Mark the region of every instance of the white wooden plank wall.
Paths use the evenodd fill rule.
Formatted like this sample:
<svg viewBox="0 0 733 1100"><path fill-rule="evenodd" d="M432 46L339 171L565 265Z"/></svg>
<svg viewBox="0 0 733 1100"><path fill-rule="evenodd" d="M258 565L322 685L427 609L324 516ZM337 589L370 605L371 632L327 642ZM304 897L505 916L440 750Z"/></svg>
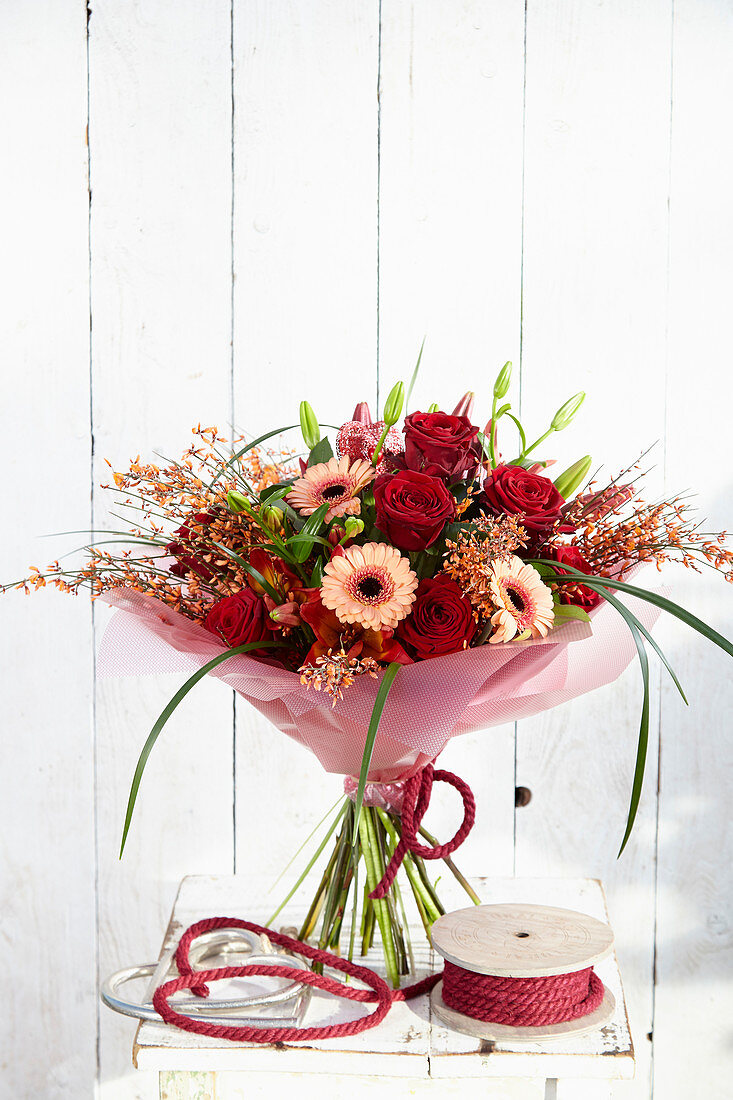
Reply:
<svg viewBox="0 0 733 1100"><path fill-rule="evenodd" d="M119 466L136 453L179 454L197 420L251 431L297 419L297 401L308 395L324 421L334 422L411 371L423 335L428 336L416 399L451 407L468 387L477 390L477 421L485 421L493 374L508 357L521 373L523 413L536 425L582 386L590 395L576 432L558 440L558 459L568 463L585 449L612 468L658 438L656 484L670 491L696 485L713 528L730 523L733 502L726 450L730 396L732 10L727 0L618 0L612 4L504 0L343 2L95 0L89 12L68 0L6 1L0 7L3 391L5 398L3 580L57 552L40 534L107 523L105 456ZM146 775L126 859L115 859L128 783L141 741L173 689L167 678L94 682L93 655L105 612L52 594L3 599L2 931L11 999L2 1034L0 1097L152 1098L156 1082L130 1070L131 1025L95 1006L98 974L155 953L177 881L186 873L238 871L243 877L273 874L338 793L339 781L215 683L203 684L165 730ZM595 874L606 880L639 1055L637 1081L616 1086L617 1100L728 1096L731 940L729 668L708 646L666 623L658 631L692 698L689 712L657 680L648 777L637 830L621 862L615 860L630 779L639 701L638 675L545 716L452 743L444 763L469 776L480 798L480 818L461 860L472 874ZM733 635L729 588L671 572L676 598ZM456 813L449 794L437 793L431 819L446 832ZM515 783L533 789L530 806L514 811Z"/></svg>

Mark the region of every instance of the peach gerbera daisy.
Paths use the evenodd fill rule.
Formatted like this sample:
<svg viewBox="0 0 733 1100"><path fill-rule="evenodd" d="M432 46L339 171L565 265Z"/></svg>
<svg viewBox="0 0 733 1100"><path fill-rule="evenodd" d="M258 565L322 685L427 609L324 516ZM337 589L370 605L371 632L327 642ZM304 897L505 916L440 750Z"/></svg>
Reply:
<svg viewBox="0 0 733 1100"><path fill-rule="evenodd" d="M331 458L328 462L315 464L307 469L301 478L297 479L287 497L287 502L302 515L311 515L321 505L327 502L330 506L325 518L326 522L347 514L358 515L360 511L360 502L357 495L376 476L376 470L367 461L359 459L352 462L347 455L339 459Z"/></svg>
<svg viewBox="0 0 733 1100"><path fill-rule="evenodd" d="M401 556L397 549L386 543L368 543L361 546L353 545L339 554L333 556L325 568L321 588L321 599L325 607L335 612L339 620L346 623L357 623L366 629L392 629L409 614L418 582L417 576L410 568L409 560Z"/></svg>
<svg viewBox="0 0 733 1100"><path fill-rule="evenodd" d="M528 633L533 638L546 636L554 620L552 592L543 582L537 570L513 554L493 562L490 574L490 596L497 609L490 619L495 631L488 640L492 643L511 641L516 635Z"/></svg>

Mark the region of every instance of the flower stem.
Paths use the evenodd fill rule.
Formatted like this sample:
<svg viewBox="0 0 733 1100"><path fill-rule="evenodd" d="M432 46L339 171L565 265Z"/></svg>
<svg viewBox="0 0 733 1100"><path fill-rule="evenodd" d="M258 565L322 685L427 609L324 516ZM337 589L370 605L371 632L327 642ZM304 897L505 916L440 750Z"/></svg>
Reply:
<svg viewBox="0 0 733 1100"><path fill-rule="evenodd" d="M476 906L482 904L481 900L473 889L468 881L456 866L450 856L444 856L443 861L453 875L463 888ZM438 842L436 838L429 833L422 825L419 830L421 836L434 846L437 846Z"/></svg>
<svg viewBox="0 0 733 1100"><path fill-rule="evenodd" d="M387 975L394 988L399 988L399 976L394 945L392 938L387 907L383 899L373 899L372 903L382 939ZM375 860L377 849L376 838L373 834L373 825L371 815L368 807L364 807L359 822L359 829L367 874L367 880L370 892L377 888L378 882Z"/></svg>

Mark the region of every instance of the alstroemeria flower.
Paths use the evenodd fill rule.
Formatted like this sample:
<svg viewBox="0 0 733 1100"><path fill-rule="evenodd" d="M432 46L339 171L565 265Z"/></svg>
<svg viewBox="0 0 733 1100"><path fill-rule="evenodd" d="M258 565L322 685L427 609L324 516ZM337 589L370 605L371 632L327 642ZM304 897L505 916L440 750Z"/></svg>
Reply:
<svg viewBox="0 0 733 1100"><path fill-rule="evenodd" d="M365 629L357 624L347 624L339 620L335 613L324 606L318 590L312 590L310 596L300 607L300 616L314 631L316 639L302 664L314 664L316 659L332 651L344 650L354 657L371 658L383 663L396 662L403 664L412 663L410 657L394 637L394 632L390 629L377 630L369 628Z"/></svg>

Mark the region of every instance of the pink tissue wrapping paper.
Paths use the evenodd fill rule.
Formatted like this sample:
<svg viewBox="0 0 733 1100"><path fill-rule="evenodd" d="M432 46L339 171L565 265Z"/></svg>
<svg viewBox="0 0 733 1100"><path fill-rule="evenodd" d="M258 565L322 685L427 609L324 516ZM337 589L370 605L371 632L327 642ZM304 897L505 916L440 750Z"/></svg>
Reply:
<svg viewBox="0 0 733 1100"><path fill-rule="evenodd" d="M621 616L605 602L591 612L592 624L573 620L559 626L545 639L483 646L402 667L387 698L374 748L369 778L374 783L405 779L436 758L452 737L534 715L615 680L636 654L635 644ZM358 679L333 708L329 696L304 688L297 673L246 655L236 655L209 674L221 680L246 699L284 733L312 751L327 772L358 776L378 681L366 676ZM119 610L110 621L102 639L98 660L99 675L135 675L164 672L193 672L226 649L212 633L147 594L120 588L99 597ZM629 605L647 629L651 629L660 612L641 600L629 599Z"/></svg>

